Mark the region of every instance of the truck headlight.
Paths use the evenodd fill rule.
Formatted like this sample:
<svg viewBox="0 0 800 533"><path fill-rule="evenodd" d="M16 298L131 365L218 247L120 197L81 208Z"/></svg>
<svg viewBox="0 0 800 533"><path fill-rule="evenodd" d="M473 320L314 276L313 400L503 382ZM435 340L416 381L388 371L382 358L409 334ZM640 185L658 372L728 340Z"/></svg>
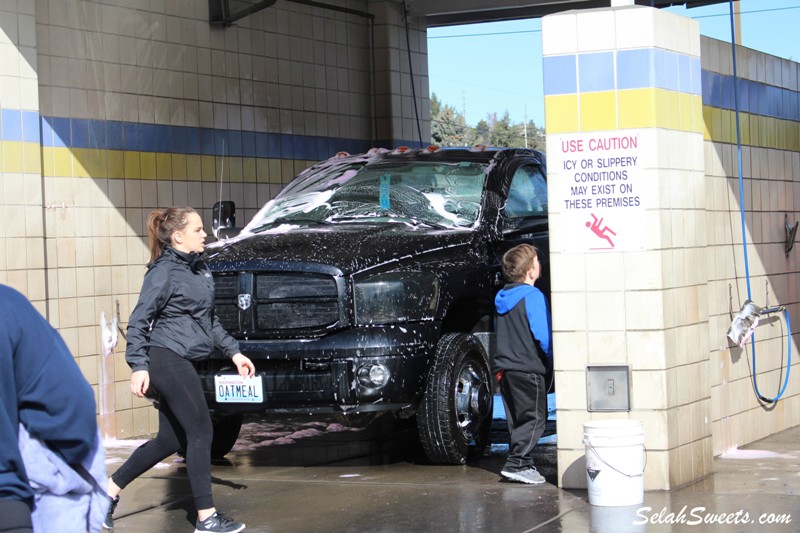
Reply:
<svg viewBox="0 0 800 533"><path fill-rule="evenodd" d="M384 324L434 319L439 293L439 283L435 275L428 272L401 272L380 274L355 283L354 289L356 322L360 325Z"/></svg>
<svg viewBox="0 0 800 533"><path fill-rule="evenodd" d="M386 385L391 377L391 372L385 365L378 363L371 363L360 367L357 373L358 378L362 385L372 388L380 388Z"/></svg>

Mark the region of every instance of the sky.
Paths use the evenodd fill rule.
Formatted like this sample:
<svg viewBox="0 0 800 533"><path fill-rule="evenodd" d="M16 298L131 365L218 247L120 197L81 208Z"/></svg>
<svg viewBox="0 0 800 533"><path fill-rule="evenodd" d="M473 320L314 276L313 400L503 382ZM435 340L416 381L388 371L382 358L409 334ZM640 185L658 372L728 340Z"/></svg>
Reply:
<svg viewBox="0 0 800 533"><path fill-rule="evenodd" d="M532 120L540 127L544 126L544 103L542 79L542 46L541 19L526 20L432 28L428 30L428 44L430 91L443 103L454 107L465 115L468 125L474 125L490 113L497 112L499 118L508 110L513 123ZM800 0L740 0L742 44L747 47L800 62ZM731 42L730 5L726 3L689 9L681 6L667 9L699 21L701 34Z"/></svg>

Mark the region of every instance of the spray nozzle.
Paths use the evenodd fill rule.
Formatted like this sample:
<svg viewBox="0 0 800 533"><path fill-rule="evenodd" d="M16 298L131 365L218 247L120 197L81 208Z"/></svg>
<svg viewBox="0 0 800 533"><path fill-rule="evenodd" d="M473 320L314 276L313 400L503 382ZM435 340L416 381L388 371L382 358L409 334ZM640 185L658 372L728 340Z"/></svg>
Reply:
<svg viewBox="0 0 800 533"><path fill-rule="evenodd" d="M735 316L727 333L728 338L742 349L752 335L757 326L763 309L750 300L746 300L740 311Z"/></svg>
<svg viewBox="0 0 800 533"><path fill-rule="evenodd" d="M758 325L762 316L785 310L783 306L778 306L767 308L761 307L748 299L734 318L727 333L729 339L742 348L750 338Z"/></svg>

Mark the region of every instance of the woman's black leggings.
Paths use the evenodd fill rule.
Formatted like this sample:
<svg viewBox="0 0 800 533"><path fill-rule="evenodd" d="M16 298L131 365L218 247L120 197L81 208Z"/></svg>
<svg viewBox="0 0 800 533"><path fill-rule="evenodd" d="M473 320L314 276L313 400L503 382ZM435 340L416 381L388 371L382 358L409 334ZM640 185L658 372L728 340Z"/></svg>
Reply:
<svg viewBox="0 0 800 533"><path fill-rule="evenodd" d="M166 458L182 449L185 451L187 473L197 509L207 509L213 507L211 487L210 459L213 428L198 374L191 363L174 352L165 348L151 347L149 351L150 364L149 368L150 386L154 386L159 394L159 430L156 438L147 442L134 451L127 461L112 475L112 480L122 489L136 478Z"/></svg>

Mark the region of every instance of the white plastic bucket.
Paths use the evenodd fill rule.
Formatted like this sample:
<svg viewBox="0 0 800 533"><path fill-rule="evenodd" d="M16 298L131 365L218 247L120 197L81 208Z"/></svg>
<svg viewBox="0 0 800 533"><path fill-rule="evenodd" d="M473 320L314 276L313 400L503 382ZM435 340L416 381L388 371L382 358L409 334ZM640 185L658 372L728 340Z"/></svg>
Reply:
<svg viewBox="0 0 800 533"><path fill-rule="evenodd" d="M584 423L584 439L589 503L598 506L625 506L641 504L643 500L643 477L645 458L643 425L639 420L597 420Z"/></svg>

